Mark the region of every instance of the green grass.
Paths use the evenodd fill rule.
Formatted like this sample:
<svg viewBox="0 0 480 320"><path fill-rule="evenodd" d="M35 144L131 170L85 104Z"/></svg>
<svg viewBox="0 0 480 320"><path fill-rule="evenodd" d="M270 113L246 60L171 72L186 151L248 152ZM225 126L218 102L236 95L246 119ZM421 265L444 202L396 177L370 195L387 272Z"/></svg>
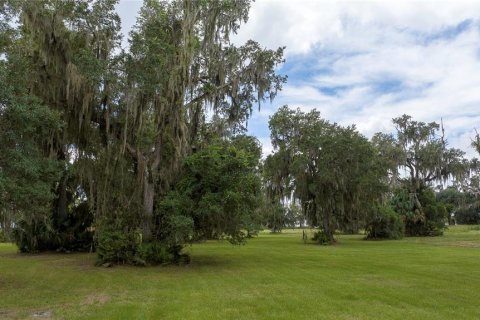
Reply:
<svg viewBox="0 0 480 320"><path fill-rule="evenodd" d="M451 229L441 238L409 238L399 241L363 241L360 236L339 236L339 243L333 246L303 245L299 231L288 230L281 234L263 234L243 246L233 246L224 242L209 242L189 247L193 262L187 266L137 268L124 266L109 268L93 267L95 256L90 254L51 254L27 255L17 254L14 245L0 244L0 319L31 319L36 312L57 319L307 319L480 319L480 228L460 226Z"/></svg>

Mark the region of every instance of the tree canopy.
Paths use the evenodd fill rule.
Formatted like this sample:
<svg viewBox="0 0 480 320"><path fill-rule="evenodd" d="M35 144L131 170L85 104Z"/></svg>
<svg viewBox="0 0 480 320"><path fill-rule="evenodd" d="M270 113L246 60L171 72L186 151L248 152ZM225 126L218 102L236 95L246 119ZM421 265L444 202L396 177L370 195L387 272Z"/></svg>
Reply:
<svg viewBox="0 0 480 320"><path fill-rule="evenodd" d="M268 184L271 194L277 194L281 197L291 196L301 203L307 219L312 226L320 226L325 236L324 240L330 243L334 241L334 232L337 227L349 232L358 232L366 212L376 201L380 201L384 187L382 179L387 173L377 160L375 150L366 138L359 134L354 126L343 127L321 118L318 111L303 112L299 109L293 110L283 106L271 118L269 123L274 153L265 160L271 174Z"/></svg>
<svg viewBox="0 0 480 320"><path fill-rule="evenodd" d="M162 235L171 227L169 217L162 217L161 205L167 195L186 179L192 167L183 163L193 153L214 152L210 144L243 133L245 123L257 105L266 99L273 100L287 78L275 72L276 66L283 62L283 48L268 51L252 40L238 47L230 42L230 37L248 17L250 1L171 1L145 0L129 39L130 47L126 52L120 48L120 20L115 10L116 0L19 1L2 1L2 14L15 22L1 25L2 52L1 75L11 86L2 89L2 137L12 142L1 146L5 149L2 158L1 201L30 220L43 212L42 227L51 231L63 240L48 244L49 249L69 246L65 232L73 224L80 208L87 208L93 218L93 225L81 225L82 230L94 230L98 242L105 238L99 234L111 229L133 235L138 234L143 242L164 242ZM26 197L37 193L42 194L31 210L18 208ZM252 157L258 159L258 150L244 150L245 155L236 160L241 165ZM17 242L34 237L33 233L26 228L17 231ZM211 231L213 220L201 224L199 219L194 228L200 235L202 227ZM15 158L29 156L22 169L14 166ZM43 246L34 244L29 246L19 245L23 251L43 250ZM199 155L190 160L197 166L203 166ZM13 179L33 179L37 185ZM26 143L22 150L18 150L18 142ZM241 225L239 219L233 227L236 231ZM246 168L253 172L255 166L250 163ZM28 169L31 176L18 174ZM21 190L12 190L15 181Z"/></svg>

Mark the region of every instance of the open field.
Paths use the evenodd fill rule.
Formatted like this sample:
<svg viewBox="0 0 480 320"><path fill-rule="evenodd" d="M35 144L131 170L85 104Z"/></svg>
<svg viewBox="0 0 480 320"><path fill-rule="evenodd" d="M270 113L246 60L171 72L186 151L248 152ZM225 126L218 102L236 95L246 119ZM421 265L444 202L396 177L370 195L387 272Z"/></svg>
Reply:
<svg viewBox="0 0 480 320"><path fill-rule="evenodd" d="M480 228L459 226L450 229L443 238L409 238L399 241L362 241L360 236L339 236L339 244L332 246L321 246L303 243L298 230L289 230L277 235L264 233L244 246L236 247L224 242L209 242L189 247L193 262L187 266L150 267L146 268L125 267L103 268L93 266L95 258L94 254L53 254L25 255L17 254L14 245L0 243L0 319L210 319L466 319L480 319Z"/></svg>

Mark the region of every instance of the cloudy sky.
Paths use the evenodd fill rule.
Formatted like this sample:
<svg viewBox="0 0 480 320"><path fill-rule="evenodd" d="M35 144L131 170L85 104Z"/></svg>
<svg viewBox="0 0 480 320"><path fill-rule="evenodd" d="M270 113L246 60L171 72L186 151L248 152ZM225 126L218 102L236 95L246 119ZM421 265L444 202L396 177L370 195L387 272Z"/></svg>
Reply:
<svg viewBox="0 0 480 320"><path fill-rule="evenodd" d="M406 113L421 121L443 121L449 145L465 150L468 156L474 156L474 151L470 146L475 127L480 129L480 1L331 1L303 1L257 0L252 6L249 20L241 29L234 42L240 44L252 38L267 48L286 46L286 63L278 69L279 73L288 75L288 82L272 104L263 104L260 112L256 111L249 123L249 132L257 136L264 146L264 154L271 151L268 126L268 119L278 107L286 104L306 110L318 109L326 119L345 125L355 123L360 131L368 137L377 131L392 132L391 119ZM126 34L133 24L141 2L133 0L121 0L118 9Z"/></svg>

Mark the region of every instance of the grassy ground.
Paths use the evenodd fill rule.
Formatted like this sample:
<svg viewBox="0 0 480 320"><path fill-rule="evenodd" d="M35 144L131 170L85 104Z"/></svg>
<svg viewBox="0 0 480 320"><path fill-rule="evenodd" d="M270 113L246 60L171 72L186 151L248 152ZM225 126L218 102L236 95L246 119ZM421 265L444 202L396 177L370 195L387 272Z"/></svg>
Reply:
<svg viewBox="0 0 480 320"><path fill-rule="evenodd" d="M460 226L448 230L445 236L436 238L410 238L399 241L363 241L360 236L339 236L339 244L333 246L303 245L299 231L288 230L279 235L263 234L244 246L236 247L220 242L209 242L190 247L192 262L189 266L138 268L124 266L111 268L94 267L94 254L55 254L25 255L17 254L14 245L0 244L0 319L54 318L59 319L326 319L480 319L480 228Z"/></svg>

